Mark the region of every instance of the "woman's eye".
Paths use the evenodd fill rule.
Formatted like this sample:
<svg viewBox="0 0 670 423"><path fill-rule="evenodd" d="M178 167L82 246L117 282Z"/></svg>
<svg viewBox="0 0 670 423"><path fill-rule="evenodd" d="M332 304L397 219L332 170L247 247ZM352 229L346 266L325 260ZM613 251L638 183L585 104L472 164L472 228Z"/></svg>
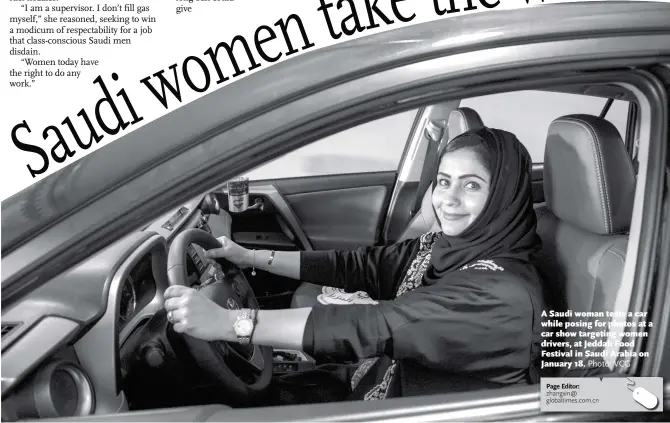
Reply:
<svg viewBox="0 0 670 423"><path fill-rule="evenodd" d="M449 185L449 181L445 179L441 179L443 180L438 181L439 185L444 187L448 187Z"/></svg>
<svg viewBox="0 0 670 423"><path fill-rule="evenodd" d="M470 181L464 186L467 188L473 190L477 190L481 188L479 184L475 182Z"/></svg>

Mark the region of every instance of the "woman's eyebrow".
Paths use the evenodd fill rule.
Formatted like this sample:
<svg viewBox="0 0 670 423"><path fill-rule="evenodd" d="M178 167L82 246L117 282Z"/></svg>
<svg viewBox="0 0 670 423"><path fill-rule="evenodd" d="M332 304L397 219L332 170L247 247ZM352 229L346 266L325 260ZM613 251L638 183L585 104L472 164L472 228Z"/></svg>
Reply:
<svg viewBox="0 0 670 423"><path fill-rule="evenodd" d="M483 181L484 182L488 182L484 178L476 174L464 174L466 175L462 175L457 179L463 179L471 177L474 177L479 179ZM446 178L451 178L451 176L442 172L440 172L439 171L438 176L442 176Z"/></svg>
<svg viewBox="0 0 670 423"><path fill-rule="evenodd" d="M477 178L484 182L487 182L484 178L476 174L466 174L460 176L459 179L463 179L471 177Z"/></svg>

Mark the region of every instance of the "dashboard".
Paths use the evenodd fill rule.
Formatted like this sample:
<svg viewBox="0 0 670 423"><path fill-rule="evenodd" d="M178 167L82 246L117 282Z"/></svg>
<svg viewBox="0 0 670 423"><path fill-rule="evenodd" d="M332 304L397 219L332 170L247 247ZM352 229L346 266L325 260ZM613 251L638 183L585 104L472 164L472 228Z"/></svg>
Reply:
<svg viewBox="0 0 670 423"><path fill-rule="evenodd" d="M197 228L207 231L216 237L227 235L242 245L278 249L311 249L310 243L292 211L280 193L271 184L253 187L250 198L254 205L248 213L236 215L234 233L232 217L219 203L228 201L224 190L199 196L160 217L141 230L133 232L102 250L93 254L78 265L55 277L2 310L2 421L33 419L82 417L94 415L124 413L133 408L126 394L132 396L135 365L143 359L145 363L156 358L147 344L154 316L164 313L163 294L169 285L167 273L167 257L171 242L182 230ZM188 284L192 286L204 283L216 272L226 274L230 270L206 259L202 248L191 244L186 257ZM286 290L274 281L268 281L267 286L281 292ZM256 277L254 289L262 289L262 277Z"/></svg>
<svg viewBox="0 0 670 423"><path fill-rule="evenodd" d="M186 204L178 210L160 218L142 231L133 233L83 262L78 266L46 283L9 309L3 309L2 360L2 421L82 416L129 411L129 405L123 389L125 379L137 359L142 359L145 327L163 307L163 293L168 286L167 255L170 241L184 229L197 228L213 233L207 223L208 218L219 219L214 223L219 232L230 225L230 217L224 212L212 214L212 198L206 195ZM195 284L205 275L209 266L201 247L192 246L188 250L187 265L190 283Z"/></svg>

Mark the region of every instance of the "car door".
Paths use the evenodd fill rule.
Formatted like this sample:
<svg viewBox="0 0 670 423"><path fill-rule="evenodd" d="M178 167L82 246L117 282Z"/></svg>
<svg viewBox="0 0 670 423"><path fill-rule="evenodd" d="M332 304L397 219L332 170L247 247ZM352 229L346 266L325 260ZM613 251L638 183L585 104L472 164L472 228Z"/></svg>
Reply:
<svg viewBox="0 0 670 423"><path fill-rule="evenodd" d="M251 178L250 195L251 213L236 214L232 235L236 242L251 248L300 249L308 250L347 249L384 244L395 241L411 218L411 211L417 199L417 192L429 139L426 132L430 123L440 137L446 133L449 113L458 107L459 101L450 101L397 114L354 127L327 137L254 170L244 176Z"/></svg>
<svg viewBox="0 0 670 423"><path fill-rule="evenodd" d="M331 135L279 158L244 175L250 179L250 204L262 204L262 207L235 216L232 232L233 240L248 248L296 250L352 249L357 247L378 245L381 241L381 232L398 175L398 168L407 151L417 113L415 109L357 126Z"/></svg>
<svg viewBox="0 0 670 423"><path fill-rule="evenodd" d="M382 232L397 185L400 167L408 153L415 134L421 131L417 124L424 116L423 109L413 109L337 132L241 175L249 179L249 209L233 214L231 234L233 240L246 248L285 251L308 250L347 249L378 245L384 242ZM292 294L299 285L298 281L262 272L246 272L262 308L288 308ZM216 193L223 209L229 211L227 188Z"/></svg>
<svg viewBox="0 0 670 423"><path fill-rule="evenodd" d="M246 248L284 250L315 250L338 249L346 250L389 243L397 239L411 218L411 210L415 202L429 138L426 132L429 124L436 128L438 137L446 133L449 113L458 106L458 100L407 111L359 125L324 138L244 174L250 180L249 195L250 210L235 214L231 230L233 240ZM298 285L297 281L257 272L250 279L260 303L267 308L284 308ZM220 200L226 210L227 192L219 192Z"/></svg>

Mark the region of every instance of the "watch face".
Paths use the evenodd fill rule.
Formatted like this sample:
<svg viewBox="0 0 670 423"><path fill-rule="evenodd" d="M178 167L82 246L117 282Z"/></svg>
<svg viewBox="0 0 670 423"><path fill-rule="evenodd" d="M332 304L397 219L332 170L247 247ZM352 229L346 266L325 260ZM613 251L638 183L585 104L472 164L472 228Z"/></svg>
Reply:
<svg viewBox="0 0 670 423"><path fill-rule="evenodd" d="M238 336L248 336L251 334L253 327L253 322L249 319L241 319L235 323L235 331Z"/></svg>

